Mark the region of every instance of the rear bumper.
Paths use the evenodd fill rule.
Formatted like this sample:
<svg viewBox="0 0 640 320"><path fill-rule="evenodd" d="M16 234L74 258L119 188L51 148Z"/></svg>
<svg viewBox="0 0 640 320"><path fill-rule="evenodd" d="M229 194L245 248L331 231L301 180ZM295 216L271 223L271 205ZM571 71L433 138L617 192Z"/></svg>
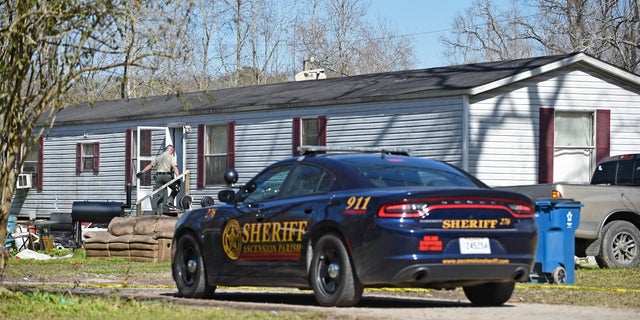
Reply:
<svg viewBox="0 0 640 320"><path fill-rule="evenodd" d="M536 257L537 231L531 223L527 228L489 232L483 231L459 231L395 232L379 228L362 246L353 246L353 265L359 279L365 286L391 286L441 288L450 288L477 283L514 281L519 282L527 281ZM459 241L459 237L471 237L488 238L492 252L485 254L461 254ZM438 244L431 247L425 241L437 236L436 240L429 240Z"/></svg>
<svg viewBox="0 0 640 320"><path fill-rule="evenodd" d="M422 287L450 287L481 282L502 282L506 281L523 282L529 279L530 265L526 264L459 264L453 265L435 264L417 264L402 269L392 276L391 284Z"/></svg>

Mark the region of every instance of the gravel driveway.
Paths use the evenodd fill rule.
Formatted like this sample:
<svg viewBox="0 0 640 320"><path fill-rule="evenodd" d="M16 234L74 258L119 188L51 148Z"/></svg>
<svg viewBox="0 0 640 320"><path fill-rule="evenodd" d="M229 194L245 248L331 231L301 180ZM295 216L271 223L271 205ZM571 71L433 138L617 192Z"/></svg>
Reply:
<svg viewBox="0 0 640 320"><path fill-rule="evenodd" d="M4 277L1 284L11 290L31 291L37 289L52 292L63 292L68 294L109 295L118 294L126 299L147 300L160 300L179 304L268 311L275 313L283 311L320 312L326 314L326 319L452 319L460 320L469 319L516 319L520 320L539 319L575 319L586 320L591 319L624 320L635 319L640 313L640 309L619 309L596 307L521 303L517 301L510 301L502 307L478 307L471 305L460 290L449 291L409 292L378 290L366 290L360 305L350 308L330 308L317 306L311 291L303 291L295 289L273 288L258 289L252 288L218 288L214 300L179 298L169 272L161 274L143 274L108 276L83 274L49 277L40 277L36 275L29 275L18 278Z"/></svg>

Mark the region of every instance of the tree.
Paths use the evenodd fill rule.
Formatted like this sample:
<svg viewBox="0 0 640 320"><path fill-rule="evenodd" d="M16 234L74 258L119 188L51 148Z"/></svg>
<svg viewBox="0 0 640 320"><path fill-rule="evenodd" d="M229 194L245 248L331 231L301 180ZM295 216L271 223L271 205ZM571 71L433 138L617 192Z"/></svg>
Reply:
<svg viewBox="0 0 640 320"><path fill-rule="evenodd" d="M445 53L455 63L467 63L481 61L492 61L531 57L537 55L547 55L583 52L631 72L639 73L640 69L640 59L638 52L640 45L640 14L637 1L625 0L537 0L533 7L526 7L522 1L514 0L506 11L496 7L492 0L476 0L469 9L455 18L453 35L441 38L446 49Z"/></svg>
<svg viewBox="0 0 640 320"><path fill-rule="evenodd" d="M297 49L300 60L314 58L314 67L327 69L329 76L347 76L378 72L393 71L407 68L412 66L416 60L414 51L409 39L401 36L391 30L383 21L369 22L365 19L369 4L360 0L331 0L327 1L313 0L308 0L309 4L305 6L297 25L295 43L301 46L301 50Z"/></svg>
<svg viewBox="0 0 640 320"><path fill-rule="evenodd" d="M185 54L184 48L190 48L185 42L188 38L184 36L192 5L192 1L136 0L120 1L127 4L123 10L125 14L122 19L115 20L113 27L118 32L118 38L114 40L114 48L119 48L107 54L94 55L92 64L101 65L123 62L121 67L104 70L99 69L84 73L70 89L71 104L99 99L103 100L110 99L135 98L152 95L161 95L182 91L184 80L180 62Z"/></svg>
<svg viewBox="0 0 640 320"><path fill-rule="evenodd" d="M17 177L24 161L23 155L27 154L55 120L56 113L67 105L67 92L88 74L113 71L126 66L140 65L155 54L150 52L130 55L129 47L120 45L131 40L122 28L132 17L129 8L141 5L139 1L117 0L79 0L75 1L5 0L0 3L0 133L2 140L0 147L0 182L1 190L0 213L0 240L4 247L7 224ZM7 257L3 254L0 269L4 269Z"/></svg>
<svg viewBox="0 0 640 320"><path fill-rule="evenodd" d="M465 10L463 14L459 14L454 18L452 35L440 38L445 48L444 54L452 64L461 63L473 63L487 61L496 61L525 58L541 52L539 46L526 35L526 30L523 26L526 18L522 15L517 1L513 1L512 7L505 11L500 11L495 6L492 0L475 0L469 8Z"/></svg>

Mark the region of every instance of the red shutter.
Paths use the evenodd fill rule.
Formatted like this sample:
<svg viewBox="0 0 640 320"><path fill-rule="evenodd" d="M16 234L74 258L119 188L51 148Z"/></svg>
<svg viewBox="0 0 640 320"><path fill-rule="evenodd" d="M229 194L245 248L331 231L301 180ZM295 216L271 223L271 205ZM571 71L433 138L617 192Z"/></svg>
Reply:
<svg viewBox="0 0 640 320"><path fill-rule="evenodd" d="M37 167L36 188L38 190L43 190L43 180L44 158L44 136L40 136L39 139L38 144L37 163Z"/></svg>
<svg viewBox="0 0 640 320"><path fill-rule="evenodd" d="M596 146L595 144L596 151L596 164L601 160L609 156L610 154L610 119L611 117L610 110L596 110Z"/></svg>
<svg viewBox="0 0 640 320"><path fill-rule="evenodd" d="M124 166L125 176L125 184L130 184L132 181L132 139L133 130L127 128L125 136L125 162Z"/></svg>
<svg viewBox="0 0 640 320"><path fill-rule="evenodd" d="M319 116L318 119L318 144L321 146L326 146L327 144L327 116Z"/></svg>
<svg viewBox="0 0 640 320"><path fill-rule="evenodd" d="M197 143L197 188L205 188L205 162L204 151L205 129L205 124L198 124Z"/></svg>
<svg viewBox="0 0 640 320"><path fill-rule="evenodd" d="M295 117L293 118L292 127L292 152L293 156L297 156L301 154L298 150L299 145L300 147L301 141L301 118L299 117Z"/></svg>
<svg viewBox="0 0 640 320"><path fill-rule="evenodd" d="M227 169L231 169L235 168L235 129L236 123L232 121L228 123L227 142Z"/></svg>
<svg viewBox="0 0 640 320"><path fill-rule="evenodd" d="M82 145L81 143L77 143L76 146L76 172L77 174L81 173L82 169Z"/></svg>
<svg viewBox="0 0 640 320"><path fill-rule="evenodd" d="M549 183L553 182L554 143L554 108L540 108L539 136L539 149L538 172L538 183Z"/></svg>
<svg viewBox="0 0 640 320"><path fill-rule="evenodd" d="M100 143L98 142L94 142L93 167L93 172L95 173L99 173L100 159Z"/></svg>

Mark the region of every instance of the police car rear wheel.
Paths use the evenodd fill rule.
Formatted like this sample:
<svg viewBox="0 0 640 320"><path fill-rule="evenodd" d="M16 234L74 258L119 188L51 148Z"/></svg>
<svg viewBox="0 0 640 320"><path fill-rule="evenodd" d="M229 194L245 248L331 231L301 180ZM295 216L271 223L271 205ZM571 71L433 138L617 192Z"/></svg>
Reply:
<svg viewBox="0 0 640 320"><path fill-rule="evenodd" d="M341 239L336 234L328 234L319 238L314 247L310 273L310 280L316 299L321 306L352 306L358 303L362 297L363 287L354 274L351 264L349 255Z"/></svg>
<svg viewBox="0 0 640 320"><path fill-rule="evenodd" d="M505 302L509 300L513 292L515 286L515 282L507 282L503 283L489 283L473 286L463 287L464 294L473 304L483 306L496 306L504 304Z"/></svg>
<svg viewBox="0 0 640 320"><path fill-rule="evenodd" d="M175 256L172 262L172 270L174 279L179 292L181 296L192 298L204 298L211 297L215 290L215 286L208 286L207 284L201 252L198 243L192 234L186 234L181 236L177 243Z"/></svg>

